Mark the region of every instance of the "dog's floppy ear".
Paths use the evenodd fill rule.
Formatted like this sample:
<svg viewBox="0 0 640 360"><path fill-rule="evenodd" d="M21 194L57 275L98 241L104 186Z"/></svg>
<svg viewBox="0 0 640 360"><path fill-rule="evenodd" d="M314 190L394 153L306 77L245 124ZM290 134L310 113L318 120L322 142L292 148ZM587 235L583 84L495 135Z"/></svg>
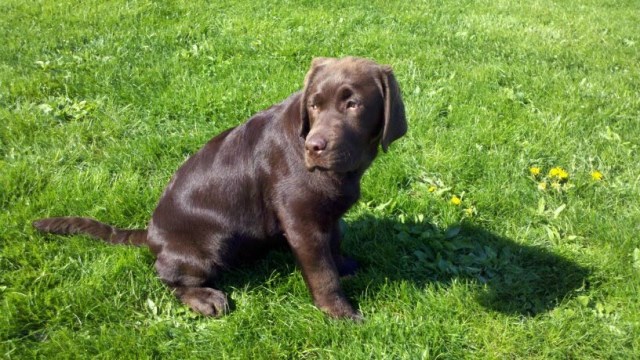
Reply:
<svg viewBox="0 0 640 360"><path fill-rule="evenodd" d="M301 122L300 137L306 137L310 129L309 117L307 109L307 103L309 94L308 89L314 78L319 71L320 70L327 65L336 61L336 58L317 57L312 60L311 67L306 76L304 82L304 86L300 105L301 117Z"/></svg>
<svg viewBox="0 0 640 360"><path fill-rule="evenodd" d="M392 70L390 66L382 66L381 68L384 105L384 123L381 144L383 151L387 152L389 144L401 137L407 132L407 125L404 106L401 96L400 90Z"/></svg>

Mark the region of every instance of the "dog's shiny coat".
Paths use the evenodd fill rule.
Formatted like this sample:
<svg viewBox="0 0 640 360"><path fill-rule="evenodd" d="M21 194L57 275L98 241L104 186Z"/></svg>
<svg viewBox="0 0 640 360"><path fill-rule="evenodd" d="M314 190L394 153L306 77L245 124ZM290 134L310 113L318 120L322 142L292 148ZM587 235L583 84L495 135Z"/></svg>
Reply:
<svg viewBox="0 0 640 360"><path fill-rule="evenodd" d="M205 315L219 316L228 310L227 295L211 286L220 272L259 256L275 246L286 243L294 253L316 305L333 317L360 318L360 314L351 306L341 290L338 276L355 272L356 262L341 255L339 219L359 198L361 177L375 157L379 145L386 151L390 143L404 135L407 129L403 104L398 86L390 68L364 59L349 57L341 59L318 58L313 61L302 91L254 116L245 123L216 136L179 168L164 192L146 230L123 230L86 218L72 217L50 218L33 222L40 231L62 234L82 233L114 243L147 245L156 256L155 266L159 276L186 305Z"/></svg>

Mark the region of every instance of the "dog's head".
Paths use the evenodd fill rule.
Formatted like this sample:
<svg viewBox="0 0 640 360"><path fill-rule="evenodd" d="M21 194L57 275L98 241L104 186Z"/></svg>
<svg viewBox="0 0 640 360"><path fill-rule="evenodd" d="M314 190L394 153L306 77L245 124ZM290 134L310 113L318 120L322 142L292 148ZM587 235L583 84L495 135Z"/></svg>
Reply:
<svg viewBox="0 0 640 360"><path fill-rule="evenodd" d="M375 157L379 144L386 153L390 143L404 135L407 129L404 107L398 85L390 67L379 65L370 60L348 57L343 59L323 58L315 58L306 77L301 104L301 135L305 140L305 163L308 170L326 170L343 173L366 169Z"/></svg>

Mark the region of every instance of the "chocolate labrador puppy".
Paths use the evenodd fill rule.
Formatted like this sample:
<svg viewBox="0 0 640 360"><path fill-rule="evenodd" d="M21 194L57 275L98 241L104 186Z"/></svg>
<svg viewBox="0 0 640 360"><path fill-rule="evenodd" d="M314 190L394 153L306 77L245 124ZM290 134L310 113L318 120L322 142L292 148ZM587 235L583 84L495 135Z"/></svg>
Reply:
<svg viewBox="0 0 640 360"><path fill-rule="evenodd" d="M407 129L404 107L398 85L390 68L364 59L348 57L343 59L315 58L305 79L303 91L294 94L281 103L255 115L245 123L222 133L211 140L178 169L160 199L146 230L119 229L88 218L74 217L47 218L32 223L39 231L60 234L84 234L118 244L147 245L156 256L155 266L159 276L185 304L203 315L220 316L229 310L225 293L212 287L220 272L260 255L279 244L287 244L294 253L316 305L331 316L358 319L362 316L352 307L340 287L339 276L355 272L356 262L341 255L339 219L360 197L360 179L375 157L379 146L386 151L390 143L404 135Z"/></svg>

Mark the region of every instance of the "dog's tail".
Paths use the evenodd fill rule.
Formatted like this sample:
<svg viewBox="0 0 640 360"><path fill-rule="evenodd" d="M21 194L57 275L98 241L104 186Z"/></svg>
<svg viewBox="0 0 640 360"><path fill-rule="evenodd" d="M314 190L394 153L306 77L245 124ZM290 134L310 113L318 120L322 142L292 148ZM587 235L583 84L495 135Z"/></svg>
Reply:
<svg viewBox="0 0 640 360"><path fill-rule="evenodd" d="M37 220L31 224L41 232L51 233L64 235L83 234L114 244L119 244L134 245L138 246L147 244L147 229L133 229L129 230L116 228L93 219L80 217L54 217Z"/></svg>

